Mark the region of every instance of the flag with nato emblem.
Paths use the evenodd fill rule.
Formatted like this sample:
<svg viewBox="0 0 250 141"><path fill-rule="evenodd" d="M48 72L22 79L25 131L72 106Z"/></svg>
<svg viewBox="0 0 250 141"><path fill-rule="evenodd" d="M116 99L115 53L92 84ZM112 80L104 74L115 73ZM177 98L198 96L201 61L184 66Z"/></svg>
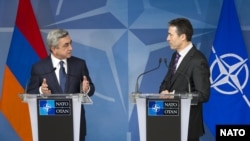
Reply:
<svg viewBox="0 0 250 141"><path fill-rule="evenodd" d="M22 103L21 99L19 98L19 94L24 93L26 85L28 81L32 64L43 58L47 57L47 52L45 48L35 16L33 12L32 6L29 0L19 0L18 8L17 12L16 21L14 26L12 38L9 50L6 64L4 72L3 84L2 89L2 94L0 98L0 109L9 124L20 139L26 141L32 140L31 129L28 108L26 103ZM10 135L7 139L12 140ZM6 133L7 136L10 133Z"/></svg>
<svg viewBox="0 0 250 141"><path fill-rule="evenodd" d="M244 42L242 33L235 5L234 0L224 0L223 3L217 28L209 60L210 66L211 75L210 79L211 83L211 93L210 98L208 102L204 104L204 122L210 133L214 136L216 135L216 125L223 124L233 125L237 124L241 125L250 124L250 96L249 61L246 47Z"/></svg>

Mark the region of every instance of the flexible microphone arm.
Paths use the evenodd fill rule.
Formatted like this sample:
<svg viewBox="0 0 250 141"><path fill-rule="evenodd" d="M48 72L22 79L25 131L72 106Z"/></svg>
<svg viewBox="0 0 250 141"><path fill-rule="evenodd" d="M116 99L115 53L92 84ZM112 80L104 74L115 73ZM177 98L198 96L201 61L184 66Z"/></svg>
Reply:
<svg viewBox="0 0 250 141"><path fill-rule="evenodd" d="M140 74L137 78L135 90L135 93L140 93L139 90L139 84L138 83L139 79L141 76L153 71L158 69L159 68L162 61L162 58L159 58L159 62L158 66L150 70L144 72Z"/></svg>
<svg viewBox="0 0 250 141"><path fill-rule="evenodd" d="M188 93L191 94L191 88L189 79L187 75L180 71L176 70L175 73L178 73L182 75L182 77L183 75L186 80L188 84ZM169 67L167 64L167 60L168 59L164 58L164 63L167 68L171 70L173 70L173 68Z"/></svg>
<svg viewBox="0 0 250 141"><path fill-rule="evenodd" d="M57 69L55 68L54 67L51 71L41 74L32 75L35 76L42 76L52 73ZM27 93L29 83L28 85L29 82L30 84L30 78L33 76L29 76L31 77L27 80L25 87L25 91L24 89L25 93L26 95Z"/></svg>

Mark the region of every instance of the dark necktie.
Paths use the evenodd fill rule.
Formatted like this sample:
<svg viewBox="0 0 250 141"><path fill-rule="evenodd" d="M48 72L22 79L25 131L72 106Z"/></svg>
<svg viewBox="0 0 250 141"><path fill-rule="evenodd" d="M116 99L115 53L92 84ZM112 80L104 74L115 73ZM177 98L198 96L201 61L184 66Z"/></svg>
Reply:
<svg viewBox="0 0 250 141"><path fill-rule="evenodd" d="M178 53L176 53L173 67L173 75L175 73L177 68L176 69L178 61L180 57L180 54Z"/></svg>
<svg viewBox="0 0 250 141"><path fill-rule="evenodd" d="M64 66L63 67L64 62L62 61L60 61L60 66L59 75L60 85L63 92L64 92L66 80L66 74Z"/></svg>
<svg viewBox="0 0 250 141"><path fill-rule="evenodd" d="M172 78L175 73L177 68L176 69L178 61L180 57L180 55L181 54L177 53L176 52L175 57L174 63L172 67L170 80L172 80Z"/></svg>

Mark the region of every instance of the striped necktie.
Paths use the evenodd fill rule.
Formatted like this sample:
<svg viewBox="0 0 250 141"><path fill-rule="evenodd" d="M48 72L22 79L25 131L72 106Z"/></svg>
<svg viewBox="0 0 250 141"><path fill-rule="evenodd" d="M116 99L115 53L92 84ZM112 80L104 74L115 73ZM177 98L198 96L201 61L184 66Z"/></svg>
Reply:
<svg viewBox="0 0 250 141"><path fill-rule="evenodd" d="M177 68L177 64L180 57L180 54L176 52L175 57L174 64L172 66L170 79L172 82L172 78L175 73Z"/></svg>
<svg viewBox="0 0 250 141"><path fill-rule="evenodd" d="M173 74L176 72L177 66L178 61L180 57L180 54L178 53L176 53L173 67Z"/></svg>

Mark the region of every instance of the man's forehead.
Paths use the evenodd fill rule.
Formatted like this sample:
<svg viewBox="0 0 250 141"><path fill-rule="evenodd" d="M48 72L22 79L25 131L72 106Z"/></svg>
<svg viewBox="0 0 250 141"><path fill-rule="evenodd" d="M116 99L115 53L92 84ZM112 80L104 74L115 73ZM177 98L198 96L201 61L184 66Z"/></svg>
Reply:
<svg viewBox="0 0 250 141"><path fill-rule="evenodd" d="M59 43L64 43L62 44L66 43L70 43L71 41L71 40L70 36L65 36L67 37L63 37L58 40Z"/></svg>

